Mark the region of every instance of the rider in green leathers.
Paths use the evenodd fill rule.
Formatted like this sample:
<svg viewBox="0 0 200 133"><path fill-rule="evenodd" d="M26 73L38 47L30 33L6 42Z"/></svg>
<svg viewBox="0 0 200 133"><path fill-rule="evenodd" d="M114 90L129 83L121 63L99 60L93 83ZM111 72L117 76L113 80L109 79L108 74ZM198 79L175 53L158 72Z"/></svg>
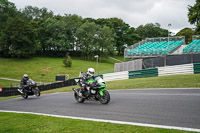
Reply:
<svg viewBox="0 0 200 133"><path fill-rule="evenodd" d="M91 79L92 80L96 79L95 78L94 74L95 72L94 68L88 68L88 69L85 73L82 78L82 80L81 89L79 93L82 97L83 92L86 91L86 87L88 84L87 85L87 80ZM93 84L90 84L90 86L91 88Z"/></svg>

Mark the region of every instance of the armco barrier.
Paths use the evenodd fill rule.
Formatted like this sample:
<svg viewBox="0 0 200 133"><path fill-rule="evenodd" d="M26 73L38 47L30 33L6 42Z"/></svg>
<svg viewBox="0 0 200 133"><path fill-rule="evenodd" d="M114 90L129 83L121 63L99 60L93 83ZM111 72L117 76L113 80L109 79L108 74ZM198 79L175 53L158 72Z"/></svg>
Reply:
<svg viewBox="0 0 200 133"><path fill-rule="evenodd" d="M0 96L10 96L19 95L20 94L17 90L18 88L17 87L7 88L6 87L1 89L3 90L0 92Z"/></svg>
<svg viewBox="0 0 200 133"><path fill-rule="evenodd" d="M194 74L193 64L185 64L183 65L168 66L162 67L158 67L158 76L174 75L187 74Z"/></svg>
<svg viewBox="0 0 200 133"><path fill-rule="evenodd" d="M147 69L140 70L134 71L129 71L129 79L138 78L153 77L159 76L158 75L158 69L156 68L149 68Z"/></svg>
<svg viewBox="0 0 200 133"><path fill-rule="evenodd" d="M75 83L74 79L71 79L67 80L63 82L54 83L45 85L42 85L38 86L41 91L43 91L53 89L64 87L75 85L76 85L76 81ZM9 96L20 95L20 93L16 90L19 88L15 87L9 88L3 87L0 92L0 96Z"/></svg>
<svg viewBox="0 0 200 133"><path fill-rule="evenodd" d="M196 74L200 73L200 63L195 63L193 64L194 74Z"/></svg>
<svg viewBox="0 0 200 133"><path fill-rule="evenodd" d="M117 72L113 73L103 74L103 77L104 81L108 81L121 80L128 79L128 71L125 71L121 72Z"/></svg>

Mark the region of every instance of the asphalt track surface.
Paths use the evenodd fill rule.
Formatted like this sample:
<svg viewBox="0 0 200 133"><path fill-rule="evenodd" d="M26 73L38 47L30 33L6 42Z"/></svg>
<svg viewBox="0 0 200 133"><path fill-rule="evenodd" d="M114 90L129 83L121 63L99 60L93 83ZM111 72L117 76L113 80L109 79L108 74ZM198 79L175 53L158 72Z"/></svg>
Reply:
<svg viewBox="0 0 200 133"><path fill-rule="evenodd" d="M109 104L103 105L97 101L86 101L81 104L76 102L74 98L73 93L64 93L44 94L39 97L31 96L28 99L18 98L8 100L0 101L0 110L20 111L40 113L58 115L68 116L89 118L111 120L130 122L135 122L140 123L161 125L182 127L189 128L200 129L200 89L191 89L153 89L131 90L115 90L109 91L111 96L111 100Z"/></svg>

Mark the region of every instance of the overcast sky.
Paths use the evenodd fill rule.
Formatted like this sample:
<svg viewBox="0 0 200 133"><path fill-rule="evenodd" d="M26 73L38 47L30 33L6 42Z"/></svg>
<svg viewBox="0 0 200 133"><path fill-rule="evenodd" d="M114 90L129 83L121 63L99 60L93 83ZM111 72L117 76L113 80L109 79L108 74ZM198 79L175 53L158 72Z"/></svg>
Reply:
<svg viewBox="0 0 200 133"><path fill-rule="evenodd" d="M189 24L187 15L188 11L188 5L194 6L196 0L8 0L11 2L15 3L18 9L23 8L28 5L35 6L40 8L45 7L49 10L53 11L55 15L56 14L64 15L65 14L76 14L84 18L88 17L97 19L98 18L107 18L116 17L120 18L131 26L136 28L140 25L144 25L148 23L160 23L162 28L168 29L172 32L176 33L182 29L187 27L192 29L194 26ZM172 26L168 27L169 22Z"/></svg>

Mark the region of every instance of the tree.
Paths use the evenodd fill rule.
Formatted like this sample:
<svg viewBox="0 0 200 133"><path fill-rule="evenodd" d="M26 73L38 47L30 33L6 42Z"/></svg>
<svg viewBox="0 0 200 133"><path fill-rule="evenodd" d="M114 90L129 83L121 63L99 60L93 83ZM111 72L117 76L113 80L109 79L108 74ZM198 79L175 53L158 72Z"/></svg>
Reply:
<svg viewBox="0 0 200 133"><path fill-rule="evenodd" d="M131 27L122 20L123 19L115 18L111 18L107 20L106 25L106 26L110 27L113 31L115 41L116 45L115 44L116 48L117 52L118 50L118 55L122 54L123 52L124 45L128 43L126 43L127 40L126 39L127 33L128 35L129 27Z"/></svg>
<svg viewBox="0 0 200 133"><path fill-rule="evenodd" d="M9 17L13 17L17 15L18 12L15 5L13 4L15 3L12 3L7 0L0 0L0 28L1 30L4 26Z"/></svg>
<svg viewBox="0 0 200 133"><path fill-rule="evenodd" d="M138 42L142 39L140 35L136 33L135 28L131 27L133 28L130 28L126 36L126 42L128 46L132 45Z"/></svg>
<svg viewBox="0 0 200 133"><path fill-rule="evenodd" d="M51 18L53 17L53 13L52 11L48 11L48 9L44 7L40 9L41 8L29 6L26 6L25 8L21 10L21 11L26 19L30 21L31 20L39 21L40 20Z"/></svg>
<svg viewBox="0 0 200 133"><path fill-rule="evenodd" d="M101 19L97 19L95 22L100 25L104 26L105 25L112 29L114 37L115 43L116 41L116 46L118 50L118 54L121 53L123 53L125 46L126 45L132 45L136 43L142 39L140 35L137 33L136 32L135 28L133 27L131 27L127 24L121 20L117 18L113 18L109 19L99 18ZM116 22L117 23L119 23L117 24L121 26L117 26ZM120 40L122 41L119 41Z"/></svg>
<svg viewBox="0 0 200 133"><path fill-rule="evenodd" d="M189 13L188 11L188 16L190 24L198 25L200 21L200 1L198 0L196 0L196 3L192 6L189 5L188 7Z"/></svg>
<svg viewBox="0 0 200 133"><path fill-rule="evenodd" d="M63 62L66 68L67 67L71 67L72 65L72 60L69 54L70 53L67 53L65 59L64 58Z"/></svg>
<svg viewBox="0 0 200 133"><path fill-rule="evenodd" d="M9 18L7 22L4 30L2 31L1 36L0 45L0 49L2 49L3 53L4 56L7 57L9 56L21 58L22 57L28 57L35 53L35 52L37 48L35 41L35 33L33 29L31 24L25 21L18 17L13 17L15 18Z"/></svg>
<svg viewBox="0 0 200 133"><path fill-rule="evenodd" d="M200 0L196 0L196 3L192 6L189 5L188 8L189 13L188 11L188 17L190 24L194 24L196 27L196 31L199 35L200 33Z"/></svg>
<svg viewBox="0 0 200 133"><path fill-rule="evenodd" d="M34 29L36 33L36 38L35 38L37 43L40 44L40 47L43 47L43 50L45 45L44 43L46 40L46 35L44 34L46 29L45 28L47 27L43 27L44 22L49 18L52 18L54 16L52 11L48 11L48 9L44 7L42 8L35 7L31 6L26 6L25 8L20 10L22 15L20 16L25 20L26 20L32 24Z"/></svg>
<svg viewBox="0 0 200 133"><path fill-rule="evenodd" d="M90 56L93 52L94 50L94 46L98 43L94 40L96 40L95 37L96 34L97 36L97 32L99 28L95 23L91 23L87 22L85 23L79 27L78 31L77 29L77 34L76 34L80 42L80 45L79 46L85 59L89 59L89 54Z"/></svg>
<svg viewBox="0 0 200 133"><path fill-rule="evenodd" d="M76 15L68 15L64 14L66 15L63 17L64 24L65 22L67 34L70 45L70 49L75 50L77 50L77 46L78 48L77 44L78 40L77 41L76 33L78 29L82 24L82 18L80 16Z"/></svg>
<svg viewBox="0 0 200 133"><path fill-rule="evenodd" d="M188 45L192 40L192 35L196 34L195 33L195 31L189 28L185 28L181 30L175 35L178 36L185 36L185 41Z"/></svg>
<svg viewBox="0 0 200 133"><path fill-rule="evenodd" d="M93 59L93 56L96 54L102 55L102 53L112 53L112 51L114 43L113 44L114 40L112 35L112 31L107 27L106 26L102 28L101 26L94 23L95 22L89 23L91 22L87 22L82 25L81 25L77 31L76 37L77 36L80 42L80 44L79 46L85 59Z"/></svg>
<svg viewBox="0 0 200 133"><path fill-rule="evenodd" d="M62 17L57 17L59 16L53 18L49 18L42 23L40 27L39 32L40 39L39 41L41 45L42 50L45 51L57 51L57 52L61 51L65 51L70 48L68 37L68 34L66 28L67 27L65 22L63 21Z"/></svg>
<svg viewBox="0 0 200 133"><path fill-rule="evenodd" d="M103 56L103 55L105 56L110 55L114 53L114 49L115 43L112 30L109 27L105 26L104 27L100 28L102 27L99 27L99 30L95 36L97 44L96 46L95 44L95 48L97 52L97 53L99 56Z"/></svg>
<svg viewBox="0 0 200 133"><path fill-rule="evenodd" d="M136 29L136 33L140 35L142 38L143 39L147 38L160 37L164 37L168 36L168 30L167 30L160 28L160 24L158 23L152 24L154 23L149 23L145 25L143 25L145 26L141 25Z"/></svg>

